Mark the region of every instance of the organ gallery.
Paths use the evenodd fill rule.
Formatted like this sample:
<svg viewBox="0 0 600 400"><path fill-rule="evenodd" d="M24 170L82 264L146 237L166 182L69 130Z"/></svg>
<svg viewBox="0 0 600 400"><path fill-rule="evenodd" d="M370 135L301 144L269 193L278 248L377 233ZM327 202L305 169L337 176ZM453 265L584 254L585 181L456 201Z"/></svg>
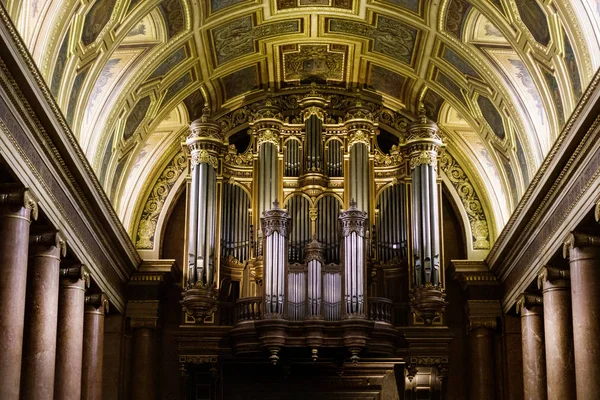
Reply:
<svg viewBox="0 0 600 400"><path fill-rule="evenodd" d="M211 400L280 400L595 399L600 389L600 295L600 141L600 9L594 0L439 0L166 0L0 1L0 399Z"/></svg>

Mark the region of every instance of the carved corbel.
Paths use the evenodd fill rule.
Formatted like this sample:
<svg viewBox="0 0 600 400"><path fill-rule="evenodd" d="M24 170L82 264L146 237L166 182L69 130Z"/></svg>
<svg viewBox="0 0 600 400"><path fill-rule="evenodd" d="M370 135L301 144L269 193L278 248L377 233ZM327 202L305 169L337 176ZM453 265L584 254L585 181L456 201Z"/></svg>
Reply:
<svg viewBox="0 0 600 400"><path fill-rule="evenodd" d="M31 234L29 238L29 242L30 246L35 246L35 245L52 247L56 247L60 249L60 256L65 257L67 250L67 245L66 240L62 234L58 230L53 232L47 232Z"/></svg>
<svg viewBox="0 0 600 400"><path fill-rule="evenodd" d="M522 315L526 310L535 312L539 308L543 307L543 300L541 296L535 294L527 293L523 293L517 301L516 306L516 312Z"/></svg>
<svg viewBox="0 0 600 400"><path fill-rule="evenodd" d="M87 295L85 298L85 305L92 307L102 313L106 315L109 311L109 300L107 296L103 293L94 293L96 294Z"/></svg>
<svg viewBox="0 0 600 400"><path fill-rule="evenodd" d="M562 281L570 281L570 270L561 269L549 266L544 266L541 272L539 273L537 281L537 285L539 289L543 289L545 282Z"/></svg>

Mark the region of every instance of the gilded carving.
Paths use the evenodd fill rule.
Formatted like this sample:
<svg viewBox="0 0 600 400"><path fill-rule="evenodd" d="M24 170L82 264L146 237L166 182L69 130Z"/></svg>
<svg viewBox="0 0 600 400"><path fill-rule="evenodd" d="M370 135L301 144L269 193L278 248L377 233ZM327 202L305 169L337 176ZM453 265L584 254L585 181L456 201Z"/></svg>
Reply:
<svg viewBox="0 0 600 400"><path fill-rule="evenodd" d="M417 167L421 165L427 165L431 166L435 168L437 167L437 153L434 151L425 151L425 150L412 155L409 162L411 171Z"/></svg>
<svg viewBox="0 0 600 400"><path fill-rule="evenodd" d="M230 145L228 149L228 153L225 155L224 159L225 163L229 164L233 166L241 166L252 167L253 155L251 151L247 151L241 154L238 154L235 145Z"/></svg>
<svg viewBox="0 0 600 400"><path fill-rule="evenodd" d="M207 150L203 149L199 149L201 150L191 152L191 167L192 169L197 165L201 163L205 163L210 165L217 170L218 166L218 160L215 156L210 154Z"/></svg>
<svg viewBox="0 0 600 400"><path fill-rule="evenodd" d="M369 150L370 150L370 137L369 133L364 131L365 130L355 130L350 136L348 142L348 151L350 151L351 147L355 145L355 144L362 143L366 145Z"/></svg>
<svg viewBox="0 0 600 400"><path fill-rule="evenodd" d="M375 167L390 167L402 165L403 159L402 155L397 145L393 145L391 149L390 154L384 154L380 149L375 149L374 155Z"/></svg>
<svg viewBox="0 0 600 400"><path fill-rule="evenodd" d="M300 45L298 50L291 52L286 52L282 47L283 69L283 80L287 82L291 82L295 81L300 82L307 80L328 82L326 81L343 81L345 78L345 53L348 46L342 46L342 51L333 51L330 45Z"/></svg>
<svg viewBox="0 0 600 400"><path fill-rule="evenodd" d="M279 146L279 137L278 133L270 129L266 129L259 132L257 140L257 149L259 149L263 143L271 143L277 146Z"/></svg>
<svg viewBox="0 0 600 400"><path fill-rule="evenodd" d="M474 249L488 250L490 247L488 222L481 203L477 194L473 186L463 169L453 157L448 152L444 152L439 158L439 164L440 168L446 175L454 187L458 195L462 202L470 223Z"/></svg>
<svg viewBox="0 0 600 400"><path fill-rule="evenodd" d="M162 173L152 189L143 209L138 228L136 246L137 249L153 249L154 245L154 235L158 218L163 209L164 203L173 186L181 174L187 166L187 157L182 151L175 156Z"/></svg>

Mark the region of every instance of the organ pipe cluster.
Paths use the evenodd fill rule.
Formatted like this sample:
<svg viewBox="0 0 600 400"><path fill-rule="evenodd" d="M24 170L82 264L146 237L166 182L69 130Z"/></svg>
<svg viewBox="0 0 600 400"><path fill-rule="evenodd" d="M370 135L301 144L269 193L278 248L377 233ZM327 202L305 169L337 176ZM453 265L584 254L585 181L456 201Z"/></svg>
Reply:
<svg viewBox="0 0 600 400"><path fill-rule="evenodd" d="M190 173L191 177L191 185L189 215L188 248L188 287L214 287L216 259L215 250L217 195L216 197L216 174L218 166L218 159L223 147L223 138L218 125L211 120L209 107L205 107L201 118L193 122L190 127L191 132L186 141L191 155Z"/></svg>
<svg viewBox="0 0 600 400"><path fill-rule="evenodd" d="M407 141L407 147L409 154L412 183L412 230L413 234L414 282L417 287L429 284L435 286L440 285L440 225L439 194L437 188L437 158L442 142L438 133L439 129L436 124L428 120L423 112L417 121L410 125Z"/></svg>
<svg viewBox="0 0 600 400"><path fill-rule="evenodd" d="M357 208L356 202L352 200L349 209L340 214L340 228L343 239L344 269L345 281L344 289L345 293L346 316L351 317L362 317L365 313L365 300L364 296L365 284L366 256L367 213Z"/></svg>
<svg viewBox="0 0 600 400"><path fill-rule="evenodd" d="M264 282L265 304L265 315L274 316L282 316L284 313L285 289L285 274L287 270L287 239L289 231L289 225L290 217L288 213L279 207L278 201L274 201L272 209L264 212L261 219L262 229L264 236L264 252L265 272Z"/></svg>

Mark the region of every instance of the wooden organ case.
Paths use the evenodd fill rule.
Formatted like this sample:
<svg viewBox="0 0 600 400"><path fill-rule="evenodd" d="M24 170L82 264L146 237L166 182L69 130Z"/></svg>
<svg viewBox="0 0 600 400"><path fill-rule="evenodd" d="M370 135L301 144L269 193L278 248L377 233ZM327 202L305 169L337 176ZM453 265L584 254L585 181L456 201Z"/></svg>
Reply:
<svg viewBox="0 0 600 400"><path fill-rule="evenodd" d="M445 289L441 240L441 181L437 173L437 156L444 146L436 124L421 114L413 120L355 95L321 94L313 88L308 94L272 96L214 120L206 109L201 119L193 122L186 143L190 158L190 178L188 182L186 268L183 297L184 323L178 339L182 366L194 363L218 363L220 359L251 359L286 365L292 360L322 363L370 365L399 370L408 392L413 392L425 375L429 392L438 391L447 369L449 335L444 323Z"/></svg>

